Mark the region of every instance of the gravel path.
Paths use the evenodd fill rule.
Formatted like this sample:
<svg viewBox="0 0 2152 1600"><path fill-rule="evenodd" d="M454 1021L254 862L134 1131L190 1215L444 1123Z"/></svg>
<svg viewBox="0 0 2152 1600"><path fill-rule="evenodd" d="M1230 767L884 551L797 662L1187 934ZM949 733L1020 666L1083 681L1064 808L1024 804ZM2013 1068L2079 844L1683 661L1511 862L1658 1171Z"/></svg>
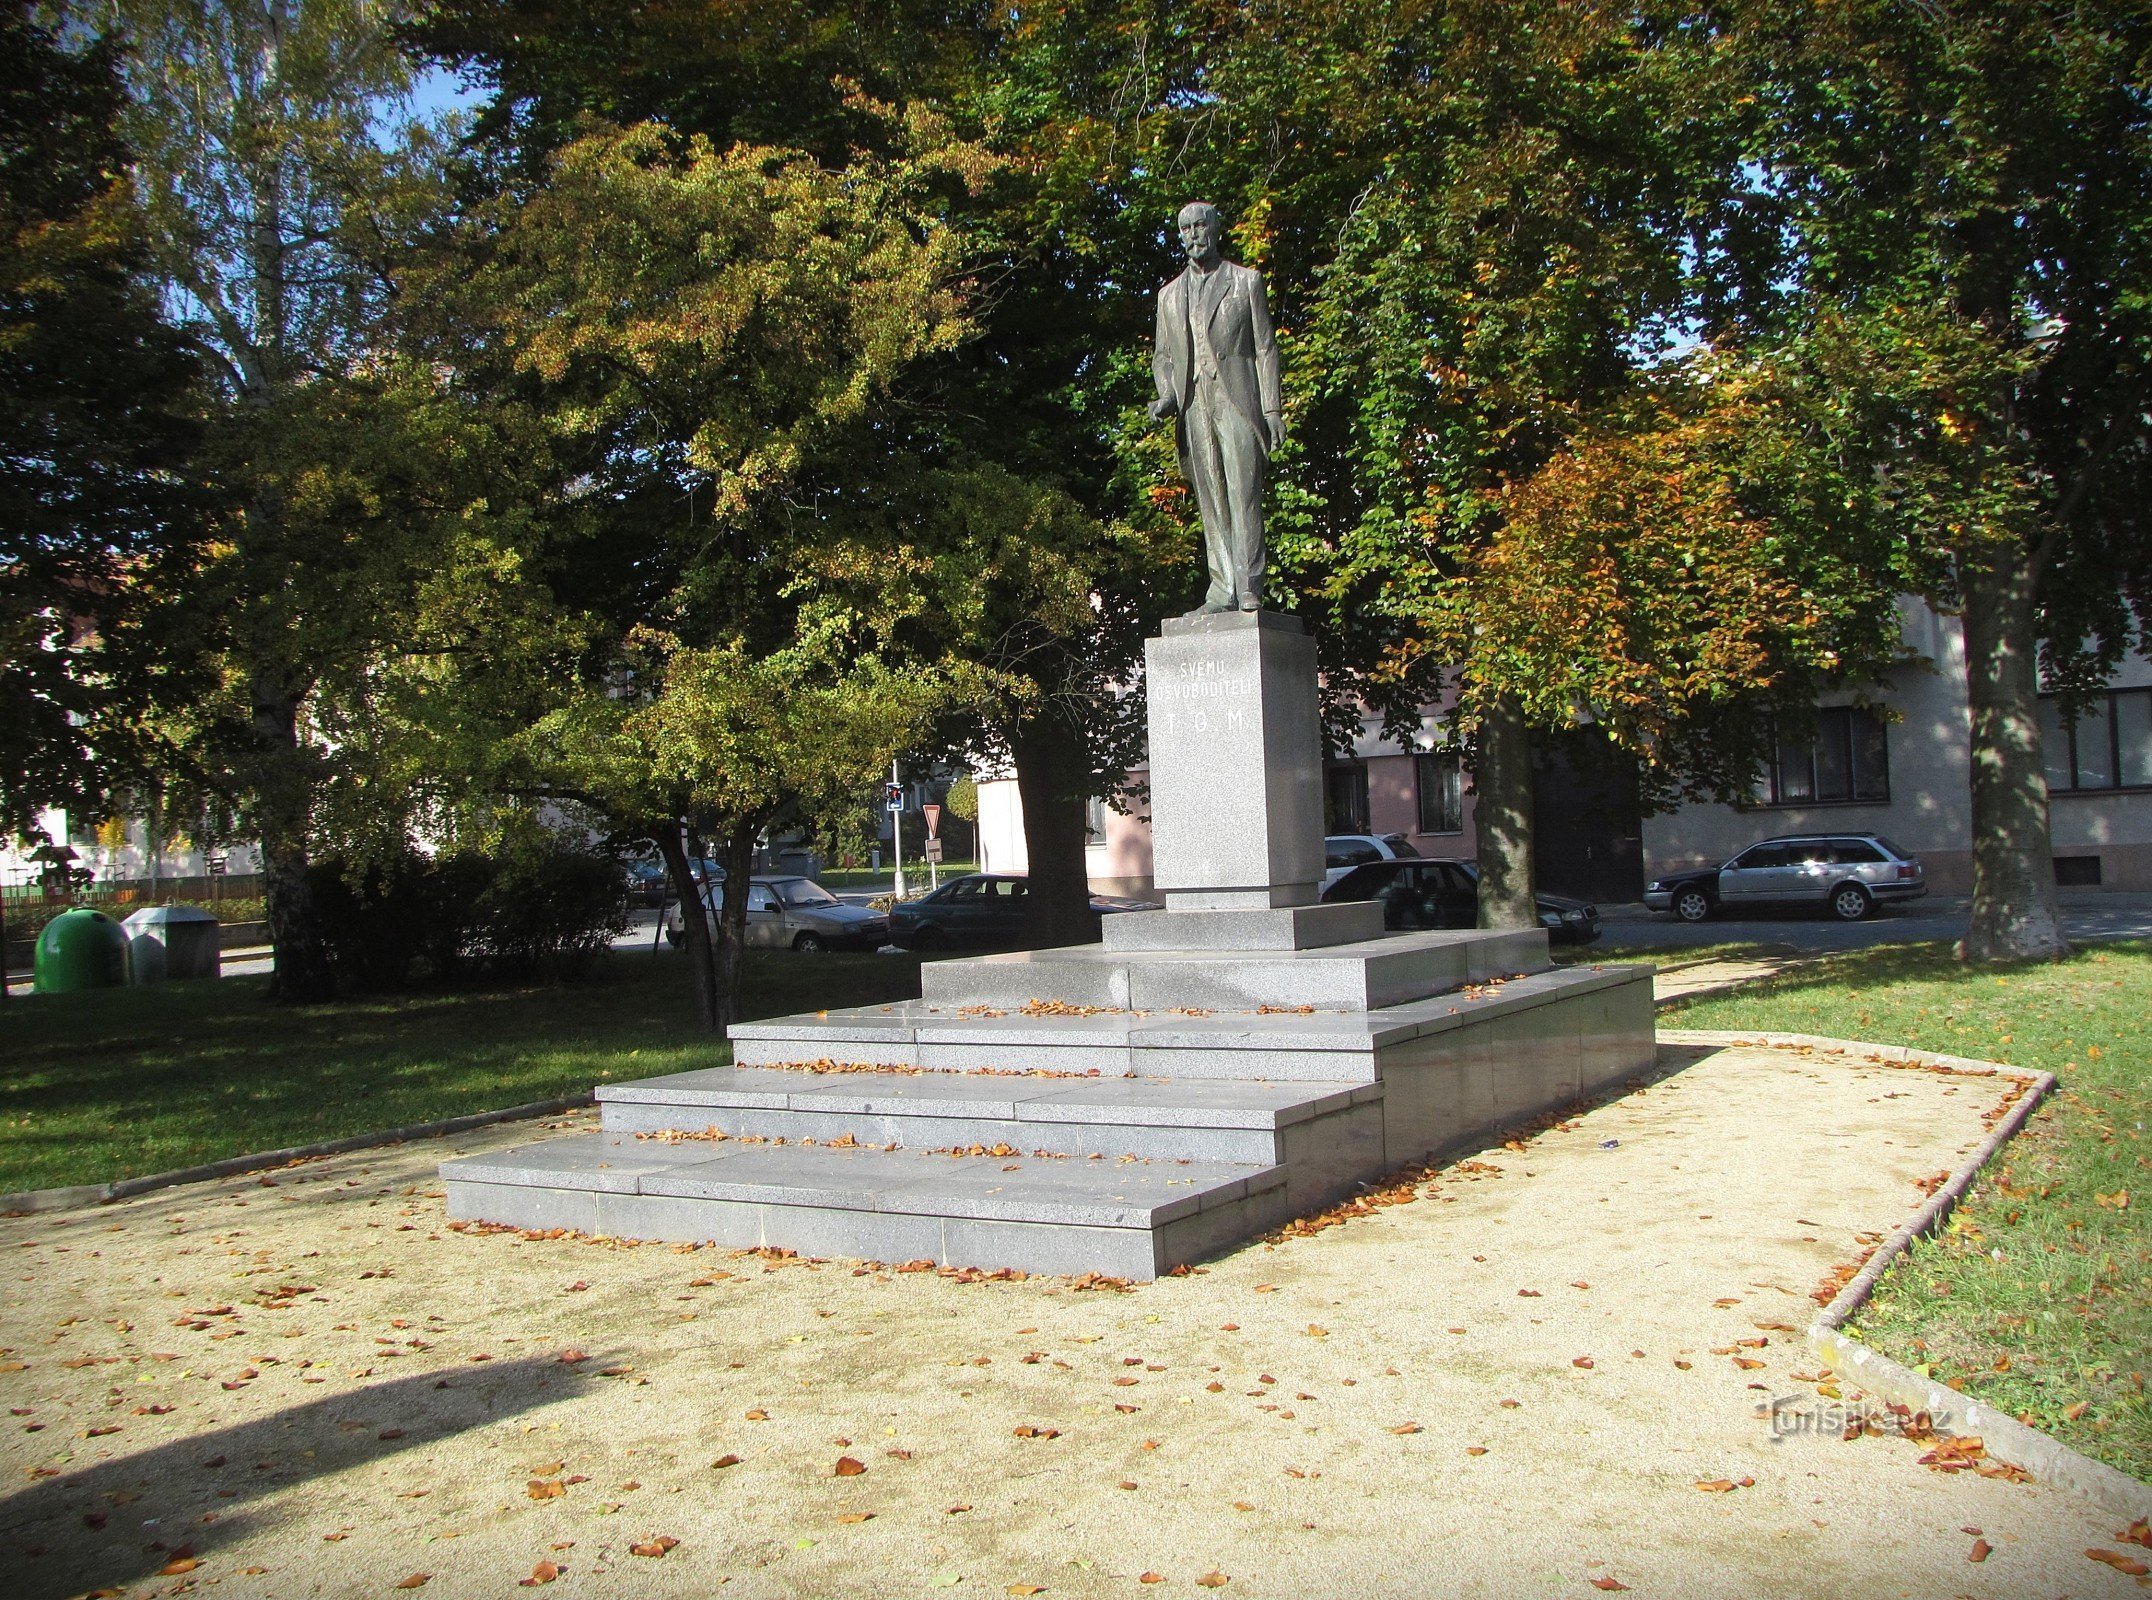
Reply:
<svg viewBox="0 0 2152 1600"><path fill-rule="evenodd" d="M12 1596L213 1591L219 1596L386 1595L419 1573L435 1595L507 1595L554 1566L553 1595L1175 1594L1336 1597L1457 1595L1890 1596L2136 1593L2136 1583L2083 1553L2116 1548L2114 1520L2039 1485L1921 1467L1921 1446L1890 1435L1843 1442L1800 1339L1820 1279L1921 1201L1918 1184L1978 1142L1994 1083L1782 1051L1666 1049L1667 1078L1540 1135L1451 1167L1418 1199L1127 1294L686 1250L447 1229L432 1168L445 1155L529 1137L528 1126L312 1163L274 1176L177 1189L88 1213L1 1221L0 1391L8 1404L0 1549ZM1759 1412L1775 1396L1822 1430L1778 1435Z"/></svg>

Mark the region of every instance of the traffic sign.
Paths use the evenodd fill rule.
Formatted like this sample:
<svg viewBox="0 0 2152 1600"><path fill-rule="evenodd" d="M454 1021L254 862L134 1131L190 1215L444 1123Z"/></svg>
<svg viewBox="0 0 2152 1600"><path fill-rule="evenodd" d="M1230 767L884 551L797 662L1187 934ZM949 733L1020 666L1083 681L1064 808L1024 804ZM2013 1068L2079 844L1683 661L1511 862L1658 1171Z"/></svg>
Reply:
<svg viewBox="0 0 2152 1600"><path fill-rule="evenodd" d="M929 837L924 843L925 860L931 864L939 864L943 859L943 846L944 842L934 837Z"/></svg>
<svg viewBox="0 0 2152 1600"><path fill-rule="evenodd" d="M942 810L941 805L934 803L925 803L920 808L923 817L928 840L937 839L938 820ZM930 857L931 860L939 857Z"/></svg>
<svg viewBox="0 0 2152 1600"><path fill-rule="evenodd" d="M885 785L885 799L886 809L893 814L901 813L904 809L904 791L901 784L893 782Z"/></svg>

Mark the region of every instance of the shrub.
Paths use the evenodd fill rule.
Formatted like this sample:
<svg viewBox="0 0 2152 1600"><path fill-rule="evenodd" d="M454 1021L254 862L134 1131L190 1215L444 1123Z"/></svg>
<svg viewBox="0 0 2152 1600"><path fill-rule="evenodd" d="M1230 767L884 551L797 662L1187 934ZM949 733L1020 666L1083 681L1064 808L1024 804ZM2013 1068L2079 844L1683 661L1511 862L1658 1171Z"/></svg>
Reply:
<svg viewBox="0 0 2152 1600"><path fill-rule="evenodd" d="M396 990L421 980L442 981L477 975L557 980L575 977L628 925L618 862L610 853L583 846L537 827L510 837L492 852L464 851L436 858L410 853L361 867L334 857L315 864L312 882L322 936L340 975L361 989Z"/></svg>

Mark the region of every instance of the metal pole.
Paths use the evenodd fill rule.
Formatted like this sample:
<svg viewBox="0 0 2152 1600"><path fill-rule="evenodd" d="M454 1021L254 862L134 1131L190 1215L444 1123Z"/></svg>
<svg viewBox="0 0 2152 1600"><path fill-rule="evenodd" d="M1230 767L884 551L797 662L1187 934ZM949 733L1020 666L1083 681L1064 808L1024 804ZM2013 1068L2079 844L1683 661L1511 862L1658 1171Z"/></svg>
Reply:
<svg viewBox="0 0 2152 1600"><path fill-rule="evenodd" d="M901 802L899 808L889 810L894 868L894 897L900 901L905 897L905 883L901 842ZM892 759L891 780L892 785L901 785L897 761Z"/></svg>

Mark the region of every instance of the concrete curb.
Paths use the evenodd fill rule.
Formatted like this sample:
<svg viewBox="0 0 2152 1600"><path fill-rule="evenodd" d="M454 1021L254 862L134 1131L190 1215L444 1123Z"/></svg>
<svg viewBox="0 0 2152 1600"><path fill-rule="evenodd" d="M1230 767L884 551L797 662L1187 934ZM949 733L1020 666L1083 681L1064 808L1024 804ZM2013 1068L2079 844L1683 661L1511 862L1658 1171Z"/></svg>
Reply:
<svg viewBox="0 0 2152 1600"><path fill-rule="evenodd" d="M286 1165L299 1161L456 1133L492 1124L560 1113L593 1104L592 1092L580 1094L273 1151L253 1153L171 1171L103 1183L0 1194L0 1215L17 1216L58 1211L113 1202L176 1185L217 1179Z"/></svg>
<svg viewBox="0 0 2152 1600"><path fill-rule="evenodd" d="M1811 1350L1833 1370L1884 1401L1954 1422L1953 1433L1978 1436L1988 1454L2125 1518L2152 1517L2152 1486L2075 1450L2039 1430L1884 1357L1843 1329L1870 1297L1885 1271L1919 1239L1938 1227L1968 1191L1984 1166L2056 1086L2055 1076L1978 1059L1806 1034L1671 1029L1658 1032L1663 1043L1710 1045L1760 1045L1808 1049L1898 1065L1947 1067L1953 1071L2009 1078L2028 1086L2007 1112L1928 1200L1884 1241L1811 1324L1805 1337Z"/></svg>

